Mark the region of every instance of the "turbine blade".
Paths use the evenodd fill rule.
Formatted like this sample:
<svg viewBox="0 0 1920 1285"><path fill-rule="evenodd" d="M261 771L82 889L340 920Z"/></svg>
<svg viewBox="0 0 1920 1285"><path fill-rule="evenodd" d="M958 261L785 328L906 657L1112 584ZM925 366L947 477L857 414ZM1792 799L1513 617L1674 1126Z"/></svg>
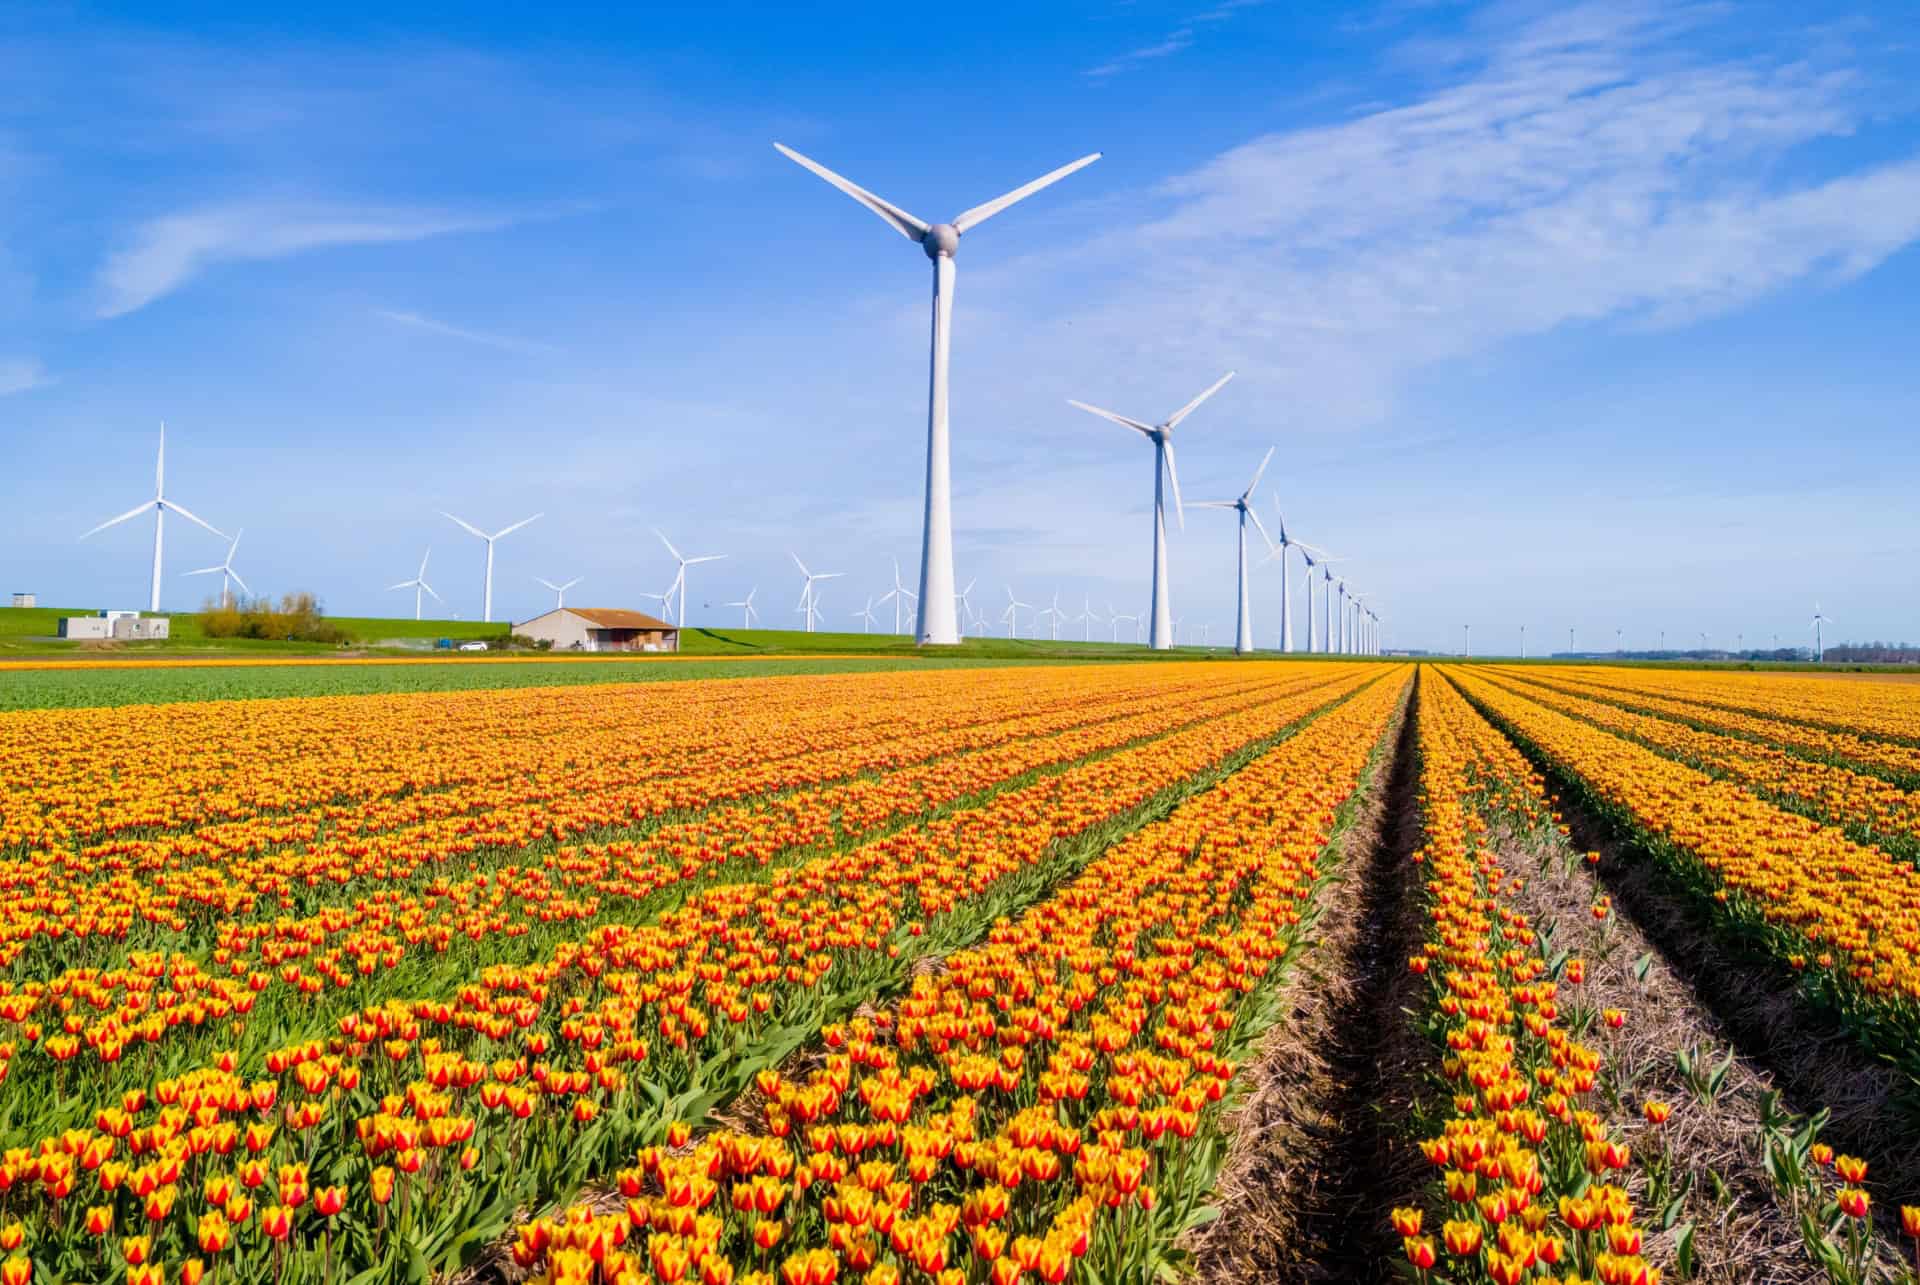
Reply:
<svg viewBox="0 0 1920 1285"><path fill-rule="evenodd" d="M1270 446L1269 450L1263 458L1249 486L1243 494L1242 500L1249 498L1257 487L1271 459L1275 448Z"/></svg>
<svg viewBox="0 0 1920 1285"><path fill-rule="evenodd" d="M250 593L250 588L237 572L227 568L227 572L237 584L241 587L243 591Z"/></svg>
<svg viewBox="0 0 1920 1285"><path fill-rule="evenodd" d="M728 555L705 555L684 560L685 565L690 565L725 559Z"/></svg>
<svg viewBox="0 0 1920 1285"><path fill-rule="evenodd" d="M98 525L85 533L79 538L83 540L98 532L137 516L155 506L156 501L149 500L122 514Z"/></svg>
<svg viewBox="0 0 1920 1285"><path fill-rule="evenodd" d="M823 573L813 578L817 580L822 580L842 577L847 573L835 572L833 573Z"/></svg>
<svg viewBox="0 0 1920 1285"><path fill-rule="evenodd" d="M1165 427L1171 429L1180 423L1234 377L1235 372L1230 371L1216 382L1167 419Z"/></svg>
<svg viewBox="0 0 1920 1285"><path fill-rule="evenodd" d="M542 517L544 513L537 513L495 533L491 538L497 540L514 531L526 526Z"/></svg>
<svg viewBox="0 0 1920 1285"><path fill-rule="evenodd" d="M462 519L444 511L441 511L443 515L472 534L484 540L491 538L486 533Z"/></svg>
<svg viewBox="0 0 1920 1285"><path fill-rule="evenodd" d="M794 150L775 141L774 147L786 157L805 168L865 206L911 241L920 242L931 228L929 224Z"/></svg>
<svg viewBox="0 0 1920 1285"><path fill-rule="evenodd" d="M1184 531L1184 508L1178 481L1174 449L1170 439L1163 442L1165 462L1176 506L1176 513L1180 528Z"/></svg>
<svg viewBox="0 0 1920 1285"><path fill-rule="evenodd" d="M679 552L667 538L659 529L655 528L654 532L664 545L669 551L670 555L678 561L684 561Z"/></svg>
<svg viewBox="0 0 1920 1285"><path fill-rule="evenodd" d="M968 209L953 220L955 230L962 234L1007 208L1100 159L1103 153L1095 152L1060 167L994 200Z"/></svg>
<svg viewBox="0 0 1920 1285"><path fill-rule="evenodd" d="M218 536L224 539L226 534L176 503L171 501L163 501L167 510L172 511Z"/></svg>
<svg viewBox="0 0 1920 1285"><path fill-rule="evenodd" d="M803 562L798 558L797 553L790 553L790 556L803 575L811 580L811 574L808 570Z"/></svg>
<svg viewBox="0 0 1920 1285"><path fill-rule="evenodd" d="M1196 501L1196 507L1226 509L1236 509L1240 506L1238 501Z"/></svg>
<svg viewBox="0 0 1920 1285"><path fill-rule="evenodd" d="M433 588L422 580L420 583L420 587L437 601L441 601L442 599Z"/></svg>
<svg viewBox="0 0 1920 1285"><path fill-rule="evenodd" d="M555 585L539 577L534 577L536 582L549 589L558 592L560 591L560 586Z"/></svg>
<svg viewBox="0 0 1920 1285"><path fill-rule="evenodd" d="M193 576L197 575L219 573L227 568L217 565L211 567L193 570L182 574L185 576Z"/></svg>
<svg viewBox="0 0 1920 1285"><path fill-rule="evenodd" d="M1134 419L1072 399L1068 399L1068 404L1077 408L1133 430L1150 439L1154 435L1152 427Z"/></svg>
<svg viewBox="0 0 1920 1285"><path fill-rule="evenodd" d="M563 585L559 586L557 591L562 591L569 589L582 582L585 577L581 576L573 579Z"/></svg>
<svg viewBox="0 0 1920 1285"><path fill-rule="evenodd" d="M1250 506L1245 511L1247 515L1252 521L1268 547L1270 554L1279 551L1279 549L1259 518L1256 510Z"/></svg>

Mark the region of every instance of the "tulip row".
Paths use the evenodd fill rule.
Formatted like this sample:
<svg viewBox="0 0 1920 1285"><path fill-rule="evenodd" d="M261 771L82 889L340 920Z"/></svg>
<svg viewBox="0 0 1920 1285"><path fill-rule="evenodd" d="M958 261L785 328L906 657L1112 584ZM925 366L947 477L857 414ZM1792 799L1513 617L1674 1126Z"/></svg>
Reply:
<svg viewBox="0 0 1920 1285"><path fill-rule="evenodd" d="M1735 680L1751 681L1749 676L1689 672L1662 676L1621 670L1556 670L1550 674L1533 668L1513 671L1530 683L1595 698L1796 751L1800 755L1882 774L1909 786L1920 781L1920 690L1904 684L1858 682L1840 683L1830 679L1779 680L1781 690L1755 690ZM1828 722L1805 722L1808 711L1818 711Z"/></svg>
<svg viewBox="0 0 1920 1285"><path fill-rule="evenodd" d="M1857 1015L1856 1030L1897 1061L1914 1066L1915 1035L1920 1032L1920 869L1848 838L1841 830L1775 807L1735 782L1714 778L1487 681L1472 671L1448 671L1467 696L1534 752L1576 781L1597 807L1637 833L1677 877L1699 888L1731 927L1794 968L1807 970L1809 992L1824 995L1844 1014Z"/></svg>
<svg viewBox="0 0 1920 1285"><path fill-rule="evenodd" d="M212 959L138 951L121 969L78 968L16 986L0 981L0 1033L12 1033L57 1062L81 1053L116 1062L130 1045L153 1047L251 1013L258 1002L284 990L300 996L382 990L378 980L411 957L444 955L459 937L485 958L495 958L535 927L597 919L605 905L643 907L654 895L741 862L762 866L780 856L851 839L944 807L1032 772L1112 750L1118 745L1326 683L1326 675L1226 684L1200 695L1187 688L1137 701L1123 723L1097 702L1086 714L1097 721L1066 728L1060 715L1047 716L1054 734L1036 737L1030 718L1003 723L1017 738L891 772L721 807L620 843L558 848L535 867L508 864L458 880L434 882L419 895L379 891L301 918L227 920L214 929ZM64 1029L42 1044L35 1044L50 1009L73 1015L77 999L92 1016L63 1018Z"/></svg>
<svg viewBox="0 0 1920 1285"><path fill-rule="evenodd" d="M1798 811L1848 828L1909 861L1920 841L1920 790L1907 790L1884 779L1792 753L1768 744L1699 729L1688 724L1565 693L1559 684L1516 681L1508 672L1478 667L1476 675L1539 704L1645 746L1719 778L1735 781Z"/></svg>
<svg viewBox="0 0 1920 1285"><path fill-rule="evenodd" d="M1313 903L1322 855L1404 689L1404 674L1384 680L1160 821L1135 832L1018 919L997 922L985 942L918 976L900 1001L826 1030L817 1070L789 1077L771 1069L759 1077L762 1113L752 1127L714 1131L690 1149L647 1147L613 1179L627 1203L607 1216L586 1205L520 1227L514 1256L554 1285L630 1281L829 1285L838 1279L1043 1282L1151 1279L1170 1268L1178 1236L1194 1221L1238 1059L1259 1035L1257 1000L1270 991Z"/></svg>
<svg viewBox="0 0 1920 1285"><path fill-rule="evenodd" d="M66 940L120 939L142 921L160 932L186 932L198 907L233 917L261 908L286 910L347 880L401 881L475 854L608 827L630 828L662 815L833 781L1124 714L1150 687L1139 671L1115 670L1088 679L1083 693L1036 678L1030 692L1013 683L976 694L943 688L886 724L856 700L842 728L814 726L815 709L770 733L764 720L785 718L798 694L764 701L743 721L738 710L693 710L733 730L694 750L695 736L657 721L648 737L614 735L598 751L615 755L581 767L571 742L620 730L629 711L617 697L639 691L651 696L661 685L614 689L564 739L508 720L517 710L495 711L485 725L440 710L445 728L409 709L400 714L436 731L422 735L410 728L404 749L389 744L396 730L381 719L363 718L353 733L336 728L341 704L368 715L361 698L321 702L257 702L228 708L275 707L269 729L291 720L303 732L286 737L297 753L309 742L301 716L360 746L360 774L331 773L326 755L296 763L308 798L300 808L169 826L162 832L94 831L95 843L49 832L0 882L0 917L15 940L27 929ZM141 829L153 811L184 812L216 806L221 792L189 774L171 783L144 781L121 765L87 783L101 799L147 799ZM42 800L42 822L54 816L56 799L78 809L80 790L30 778L32 759L24 757L16 791ZM244 763L246 781L272 780L289 767L276 748L249 759L239 734L222 771ZM1177 700L1204 680L1191 670L1173 676L1166 699ZM498 693L437 698L442 705L493 704ZM447 763L484 762L464 780L449 780ZM31 807L0 804L0 818L31 815ZM40 753L58 759L60 742L52 738ZM60 716L39 714L20 720L39 726ZM913 684L876 683L883 693ZM178 706L152 712L171 721ZM271 797L292 798L283 784Z"/></svg>
<svg viewBox="0 0 1920 1285"><path fill-rule="evenodd" d="M101 1251L84 1198L101 1202L104 1221L140 1226L148 1257L222 1264L242 1280L273 1277L286 1254L382 1271L451 1269L471 1259L516 1208L565 1191L598 1161L661 1134L668 1118L701 1112L906 970L925 951L959 943L1094 856L1129 814L1361 687L1372 674L1360 665L1318 671L1322 681L998 793L930 824L772 872L770 880L703 888L653 925L606 924L535 965L493 964L415 1000L393 1000L341 1017L330 1039L273 1048L260 1058L221 1055L211 1065L111 1094L69 1128L7 1155L0 1177L36 1259L67 1275ZM328 1214L306 1198L305 1186L347 1189L341 1212ZM280 1242L260 1213L292 1209L290 1239Z"/></svg>
<svg viewBox="0 0 1920 1285"><path fill-rule="evenodd" d="M1559 1280L1563 1270L1615 1284L1649 1285L1661 1275L1641 1257L1643 1236L1621 1174L1631 1163L1631 1151L1594 1109L1603 1053L1577 1036L1575 995L1585 969L1581 960L1548 960L1539 931L1512 903L1522 884L1489 843L1495 823L1524 828L1549 822L1539 781L1522 758L1444 680L1423 681L1418 734L1425 841L1413 857L1423 868L1431 932L1408 966L1429 983L1430 1007L1417 1019L1445 1052L1437 1071L1451 1097L1451 1113L1420 1148L1439 1176L1434 1203L1440 1226L1436 1240L1419 1205L1392 1211L1406 1259L1423 1281L1444 1259L1446 1280L1511 1284ZM1624 1021L1624 1015L1609 1010L1602 1024Z"/></svg>

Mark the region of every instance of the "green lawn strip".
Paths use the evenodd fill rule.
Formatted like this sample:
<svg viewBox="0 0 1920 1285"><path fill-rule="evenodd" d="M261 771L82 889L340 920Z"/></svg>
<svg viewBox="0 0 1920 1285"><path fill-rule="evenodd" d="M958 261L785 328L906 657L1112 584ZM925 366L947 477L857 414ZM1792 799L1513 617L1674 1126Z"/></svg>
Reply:
<svg viewBox="0 0 1920 1285"><path fill-rule="evenodd" d="M1833 766L1881 780L1907 790L1920 790L1920 772L1911 772L1889 765L1869 762L1817 747L1783 739L1775 740L1756 732L1728 726L1712 720L1713 709L1781 723L1784 730L1800 726L1899 745L1909 744L1897 738L1871 736L1854 729L1790 719L1760 711L1703 705L1701 716L1695 717L1641 705L1628 694L1607 689L1571 688L1508 670L1502 676L1563 695L1610 705L1630 713L1671 722L1698 731L1776 749L1797 758ZM1491 667L1474 666L1483 673Z"/></svg>
<svg viewBox="0 0 1920 1285"><path fill-rule="evenodd" d="M1870 822L1850 815L1833 812L1817 800L1777 789L1713 759L1659 743L1633 731L1604 724L1577 711L1563 708L1483 672L1481 676L1491 684L1523 699L1529 699L1603 733L1628 742L1718 780L1734 782L1771 805L1825 826L1840 829L1849 839L1864 846L1874 847L1900 860L1920 866L1920 839L1901 831L1878 829ZM1748 744L1770 745L1761 740L1694 728L1700 731ZM1828 759L1813 759L1805 755L1794 755L1847 771L1856 771L1851 766ZM1643 713L1609 701L1595 701L1631 713ZM1677 724L1681 721L1646 712L1643 716ZM1554 688L1543 688L1559 695L1571 695ZM1769 746L1788 753L1785 746Z"/></svg>
<svg viewBox="0 0 1920 1285"><path fill-rule="evenodd" d="M1657 894L1674 898L1689 908L1700 931L1711 933L1739 958L1778 976L1782 990L1835 1021L1873 1055L1895 1066L1916 1090L1920 1090L1920 1004L1872 994L1838 968L1791 969L1787 961L1795 954L1813 958L1827 948L1793 929L1768 920L1761 901L1725 884L1690 851L1641 824L1625 805L1614 802L1456 682L1456 690L1539 770L1544 778L1601 822L1624 847L1648 861Z"/></svg>

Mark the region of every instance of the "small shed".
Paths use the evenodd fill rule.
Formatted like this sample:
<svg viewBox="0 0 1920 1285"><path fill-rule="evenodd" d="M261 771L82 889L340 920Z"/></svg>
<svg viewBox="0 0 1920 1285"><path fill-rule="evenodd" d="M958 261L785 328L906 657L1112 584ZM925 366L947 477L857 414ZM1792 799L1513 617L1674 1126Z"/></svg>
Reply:
<svg viewBox="0 0 1920 1285"><path fill-rule="evenodd" d="M514 633L539 641L549 641L554 649L596 652L678 652L679 632L677 627L645 613L624 609L573 608L561 607L512 626Z"/></svg>
<svg viewBox="0 0 1920 1285"><path fill-rule="evenodd" d="M37 604L37 597L35 593L31 592L14 591L11 596L11 606L15 608L35 608Z"/></svg>

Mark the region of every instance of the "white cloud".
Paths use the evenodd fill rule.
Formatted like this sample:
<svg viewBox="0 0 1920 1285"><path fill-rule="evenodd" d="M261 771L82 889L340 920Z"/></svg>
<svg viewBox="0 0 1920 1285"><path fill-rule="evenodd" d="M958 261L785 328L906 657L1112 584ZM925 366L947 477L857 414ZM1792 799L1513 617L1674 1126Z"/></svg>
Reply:
<svg viewBox="0 0 1920 1285"><path fill-rule="evenodd" d="M551 345L457 326L416 312L382 309L375 309L375 315L395 324L500 350L527 353L555 351Z"/></svg>
<svg viewBox="0 0 1920 1285"><path fill-rule="evenodd" d="M328 247L417 241L458 232L497 228L512 221L505 217L438 210L369 208L277 203L241 203L172 214L146 222L136 229L128 246L107 257L96 278L103 297L98 314L106 318L130 313L181 287L208 267L225 262L270 260Z"/></svg>
<svg viewBox="0 0 1920 1285"><path fill-rule="evenodd" d="M28 391L54 382L52 377L47 374L42 363L35 358L12 358L0 357L0 396Z"/></svg>
<svg viewBox="0 0 1920 1285"><path fill-rule="evenodd" d="M1191 29L1181 28L1171 33L1163 40L1128 52L1090 69L1085 74L1093 79L1109 77L1144 63L1176 54L1191 46L1193 39Z"/></svg>
<svg viewBox="0 0 1920 1285"><path fill-rule="evenodd" d="M1920 236L1920 155L1889 155L1836 172L1807 169L1804 146L1848 134L1870 114L1869 86L1805 62L1702 59L1698 16L1606 6L1580 8L1504 32L1428 67L1447 82L1417 99L1329 125L1269 133L1219 155L1149 193L1154 215L1130 224L1101 219L1102 237L1068 254L1053 248L973 279L990 287L996 312L1058 317L1038 340L1026 325L1009 328L1006 355L1053 349L1096 401L1121 371L1168 370L1167 397L1212 368L1237 365L1261 393L1315 419L1368 420L1386 412L1396 383L1418 369L1571 323L1605 321L1666 325L1733 309L1799 280L1839 280L1867 271ZM1044 292L1085 301L1069 311L1028 308Z"/></svg>

